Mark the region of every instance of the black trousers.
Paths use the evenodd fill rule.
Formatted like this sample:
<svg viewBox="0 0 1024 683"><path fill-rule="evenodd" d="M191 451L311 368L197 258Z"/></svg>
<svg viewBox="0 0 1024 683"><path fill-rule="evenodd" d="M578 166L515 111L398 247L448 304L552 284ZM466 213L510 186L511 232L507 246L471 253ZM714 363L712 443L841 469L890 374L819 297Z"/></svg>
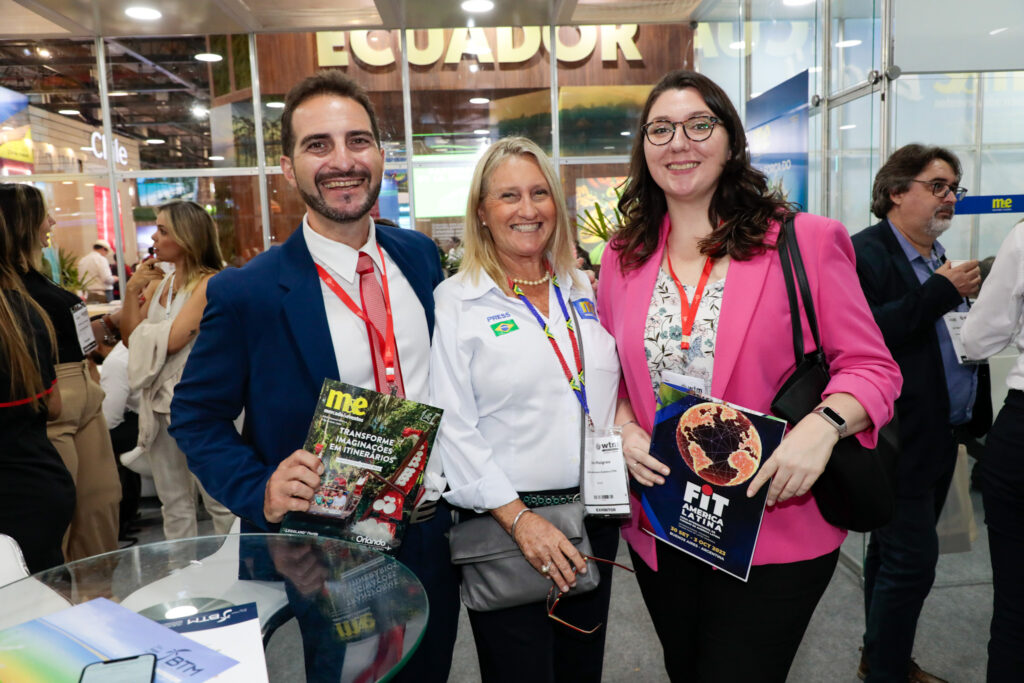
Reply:
<svg viewBox="0 0 1024 683"><path fill-rule="evenodd" d="M1016 682L1024 680L1024 569L1024 440L1024 392L1011 390L987 438L985 455L980 464L982 468L982 492L993 573L994 602L988 647L987 681L991 683Z"/></svg>
<svg viewBox="0 0 1024 683"><path fill-rule="evenodd" d="M837 563L839 550L804 562L753 566L746 583L662 543L657 543L658 572L650 569L641 557L630 549L639 585L664 651L666 669L672 682L699 683L784 683L791 664L816 605L827 587Z"/></svg>
<svg viewBox="0 0 1024 683"><path fill-rule="evenodd" d="M567 596L559 602L555 614L572 625L588 630L602 624L593 634L581 634L547 617L547 609L544 602L488 612L469 611L483 682L488 683L586 683L600 683L603 665L604 647L612 581L613 567L604 563L592 563L600 573L601 581L596 590L577 596ZM586 518L585 523L594 556L614 560L617 553L620 521Z"/></svg>

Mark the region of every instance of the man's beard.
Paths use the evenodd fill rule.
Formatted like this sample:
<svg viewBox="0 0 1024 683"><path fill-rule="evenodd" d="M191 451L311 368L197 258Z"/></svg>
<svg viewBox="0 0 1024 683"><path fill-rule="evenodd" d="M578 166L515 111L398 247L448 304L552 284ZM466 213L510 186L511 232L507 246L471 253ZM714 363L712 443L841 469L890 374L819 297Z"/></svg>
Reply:
<svg viewBox="0 0 1024 683"><path fill-rule="evenodd" d="M379 195L382 181L378 180L375 184L369 185L367 195L366 199L362 204L351 210L343 211L330 206L319 193L315 194L307 192L299 184L297 187L308 208L329 220L340 223L348 223L359 219L366 215L373 207ZM371 180L370 174L347 174L339 176L332 176L328 178L318 178L315 184L318 188L320 182L343 177L350 178L365 178L369 184Z"/></svg>
<svg viewBox="0 0 1024 683"><path fill-rule="evenodd" d="M947 218L934 215L929 220L924 229L925 234L933 239L937 238L950 228L952 217Z"/></svg>

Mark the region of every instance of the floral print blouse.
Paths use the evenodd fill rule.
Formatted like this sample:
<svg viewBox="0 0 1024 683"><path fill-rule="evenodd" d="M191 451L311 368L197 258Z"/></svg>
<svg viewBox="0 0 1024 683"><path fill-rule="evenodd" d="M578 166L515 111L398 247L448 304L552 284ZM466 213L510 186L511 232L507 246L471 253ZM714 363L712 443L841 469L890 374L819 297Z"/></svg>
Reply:
<svg viewBox="0 0 1024 683"><path fill-rule="evenodd" d="M662 370L666 370L705 380L706 386L711 385L716 337L725 279L707 285L699 306L691 335L690 349L683 350L680 346L682 339L682 314L680 298L676 285L664 268L660 268L650 304L644 334L644 344L653 389L656 396L660 386ZM691 301L696 287L684 284L687 297Z"/></svg>

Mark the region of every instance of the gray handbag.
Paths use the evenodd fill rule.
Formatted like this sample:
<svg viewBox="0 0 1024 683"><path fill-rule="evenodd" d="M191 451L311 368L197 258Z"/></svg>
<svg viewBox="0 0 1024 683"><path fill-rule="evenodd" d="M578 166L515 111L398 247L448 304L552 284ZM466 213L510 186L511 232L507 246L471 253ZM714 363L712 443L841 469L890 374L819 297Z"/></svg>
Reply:
<svg viewBox="0 0 1024 683"><path fill-rule="evenodd" d="M554 583L536 571L528 562L515 541L489 513L454 525L449 532L451 561L462 569L461 598L467 608L479 611L492 611L545 600ZM532 508L533 512L541 516L560 530L583 556L591 555L591 546L584 527L584 506L579 501L560 505ZM600 580L599 572L592 567L586 574L578 574L576 587L570 589L568 595L576 595L596 589Z"/></svg>

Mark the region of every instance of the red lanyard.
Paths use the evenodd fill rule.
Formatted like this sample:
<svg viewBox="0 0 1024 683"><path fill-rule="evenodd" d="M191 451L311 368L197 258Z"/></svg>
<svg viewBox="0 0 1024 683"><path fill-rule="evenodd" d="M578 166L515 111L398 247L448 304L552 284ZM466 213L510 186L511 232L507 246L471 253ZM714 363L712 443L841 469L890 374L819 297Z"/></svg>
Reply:
<svg viewBox="0 0 1024 683"><path fill-rule="evenodd" d="M385 258L382 250L378 243L377 248L381 261L381 282L385 304L386 320L386 331L384 336L369 319L364 312L322 266L316 264L317 271L320 278L327 286L347 307L371 329L377 334L382 348L382 357L385 367L386 380L390 387L396 387L395 352L396 346L392 313L390 301ZM371 360L373 355L371 347Z"/></svg>
<svg viewBox="0 0 1024 683"><path fill-rule="evenodd" d="M681 301L681 308L685 309L682 324L682 340L680 346L683 350L689 349L692 330L702 297L714 263L710 257L706 257L700 278L692 301L688 302L684 287L677 277L672 266L670 257L666 250L666 258L670 274L678 290Z"/></svg>

